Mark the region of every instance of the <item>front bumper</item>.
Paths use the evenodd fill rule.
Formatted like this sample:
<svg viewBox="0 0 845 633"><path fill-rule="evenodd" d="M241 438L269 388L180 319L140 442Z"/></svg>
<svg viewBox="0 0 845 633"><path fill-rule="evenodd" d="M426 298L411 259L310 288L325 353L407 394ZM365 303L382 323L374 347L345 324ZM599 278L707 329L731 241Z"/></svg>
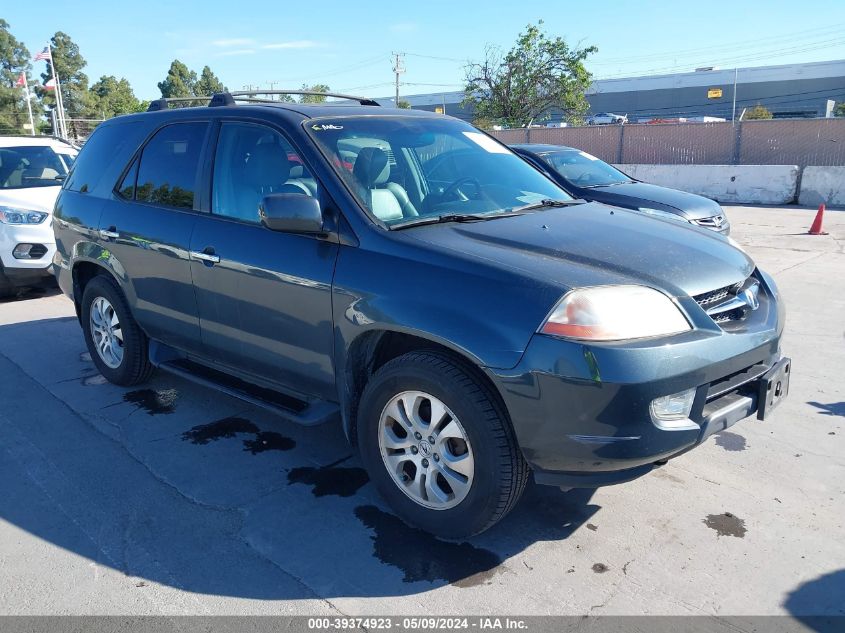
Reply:
<svg viewBox="0 0 845 633"><path fill-rule="evenodd" d="M538 483L570 487L590 487L623 482L649 472L655 465L701 444L708 437L757 412L759 379L778 361L784 319L782 303L778 301L773 284L764 276L767 293L759 308L743 327L726 332L708 318L697 315L696 329L682 335L620 344L590 344L535 334L519 364L511 370L487 370L497 386L508 409L520 445ZM688 423L681 428L667 430L654 424L648 407L655 398L695 388L695 396Z"/></svg>
<svg viewBox="0 0 845 633"><path fill-rule="evenodd" d="M52 218L48 218L44 223L36 225L22 225L0 224L0 269L5 277L13 284L19 286L38 285L52 278L51 265L55 250L55 240L51 224ZM13 254L13 250L20 244L33 244L45 247L39 250L40 256L36 258L17 259Z"/></svg>

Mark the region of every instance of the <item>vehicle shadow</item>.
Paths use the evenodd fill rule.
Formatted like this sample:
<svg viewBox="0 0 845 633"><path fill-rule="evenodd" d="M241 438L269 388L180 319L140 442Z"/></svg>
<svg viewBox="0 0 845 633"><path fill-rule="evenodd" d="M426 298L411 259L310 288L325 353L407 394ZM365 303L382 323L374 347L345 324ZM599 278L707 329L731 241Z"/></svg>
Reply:
<svg viewBox="0 0 845 633"><path fill-rule="evenodd" d="M837 416L841 416L845 417L845 402L839 402L827 404L813 401L809 401L808 404L820 410L818 413L822 415Z"/></svg>
<svg viewBox="0 0 845 633"><path fill-rule="evenodd" d="M801 584L789 594L783 606L796 618L811 630L823 633L830 633L842 631L842 627L845 622L845 603L842 598L845 594L845 568L821 576Z"/></svg>
<svg viewBox="0 0 845 633"><path fill-rule="evenodd" d="M62 293L57 286L51 284L45 287L28 287L19 289L14 295L8 297L0 298L0 305L43 297L54 296Z"/></svg>
<svg viewBox="0 0 845 633"><path fill-rule="evenodd" d="M408 595L450 584L462 588L486 584L508 569L509 559L540 540L562 544L601 509L591 501L592 490L563 491L530 483L518 507L496 527L464 542L444 542L399 521L380 500L339 428L332 425L306 428L178 378L159 373L148 384L127 390L104 382L91 362L75 318L59 318L0 326L0 443L1 519L49 543L131 577L192 592L235 597L278 600L320 597L364 597Z"/></svg>

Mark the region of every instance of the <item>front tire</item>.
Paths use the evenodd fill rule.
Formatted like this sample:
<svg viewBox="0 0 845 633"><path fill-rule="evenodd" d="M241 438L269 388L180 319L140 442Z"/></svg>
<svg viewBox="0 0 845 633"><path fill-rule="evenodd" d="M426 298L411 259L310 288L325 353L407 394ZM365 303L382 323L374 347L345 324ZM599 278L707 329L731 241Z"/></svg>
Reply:
<svg viewBox="0 0 845 633"><path fill-rule="evenodd" d="M363 462L380 493L404 521L443 538L460 539L482 532L503 518L515 505L524 490L528 477L528 469L506 415L489 386L470 372L462 363L438 352L411 352L392 360L379 369L369 381L362 396L358 418L358 440Z"/></svg>
<svg viewBox="0 0 845 633"><path fill-rule="evenodd" d="M83 293L81 318L84 336L90 355L98 370L108 381L121 386L131 386L148 380L154 369L148 359L148 339L132 316L126 300L122 292L112 279L103 275L95 276L87 285Z"/></svg>

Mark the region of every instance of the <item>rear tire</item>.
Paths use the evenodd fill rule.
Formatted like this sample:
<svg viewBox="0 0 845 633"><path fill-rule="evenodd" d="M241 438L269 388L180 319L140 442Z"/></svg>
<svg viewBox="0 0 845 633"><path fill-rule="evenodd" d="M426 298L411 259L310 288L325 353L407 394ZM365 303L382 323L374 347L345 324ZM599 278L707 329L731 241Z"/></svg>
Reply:
<svg viewBox="0 0 845 633"><path fill-rule="evenodd" d="M434 352L411 352L390 361L378 370L365 386L359 409L357 430L362 459L376 488L404 521L443 538L460 539L482 532L500 520L515 506L525 487L529 471L506 414L491 389L460 362L445 354ZM419 428L422 438L414 438L414 431ZM406 422L410 432L403 436ZM424 477L420 484L418 469Z"/></svg>
<svg viewBox="0 0 845 633"><path fill-rule="evenodd" d="M121 386L131 386L147 381L155 369L148 359L148 339L132 316L125 297L115 282L109 277L100 274L91 279L84 289L81 309L81 319L84 336L90 355L98 370L108 381Z"/></svg>

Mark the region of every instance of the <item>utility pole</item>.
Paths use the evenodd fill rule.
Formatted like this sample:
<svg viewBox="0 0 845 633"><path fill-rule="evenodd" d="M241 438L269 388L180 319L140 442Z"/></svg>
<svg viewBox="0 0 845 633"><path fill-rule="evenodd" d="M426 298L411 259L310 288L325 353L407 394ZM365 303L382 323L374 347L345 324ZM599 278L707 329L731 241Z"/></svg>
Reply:
<svg viewBox="0 0 845 633"><path fill-rule="evenodd" d="M737 84L738 70L739 69L735 68L735 73L733 89L733 94L732 117L732 123L736 124L735 123L736 113L736 102Z"/></svg>
<svg viewBox="0 0 845 633"><path fill-rule="evenodd" d="M399 108L399 96L400 74L406 72L403 63L404 53L400 52L394 52L394 65L393 70L395 74L395 107Z"/></svg>

